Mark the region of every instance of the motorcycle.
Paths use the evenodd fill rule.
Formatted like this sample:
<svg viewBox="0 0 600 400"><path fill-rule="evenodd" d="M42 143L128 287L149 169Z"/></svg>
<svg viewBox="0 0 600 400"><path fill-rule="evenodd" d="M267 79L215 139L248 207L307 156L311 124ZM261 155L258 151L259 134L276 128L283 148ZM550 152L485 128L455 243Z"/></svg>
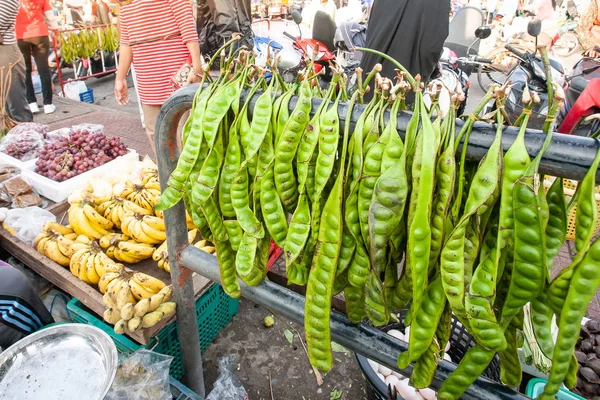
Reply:
<svg viewBox="0 0 600 400"><path fill-rule="evenodd" d="M529 122L529 126L535 129L542 129L548 113L549 100L548 96L546 76L542 60L536 53L523 52L508 44L505 48L512 53L518 60L514 67L508 74L506 78L506 83L510 82L511 90L505 104L505 109L506 113L512 122L518 118L522 111L522 104L521 99L523 91L526 87L531 91L537 92L541 101L534 106ZM551 74L553 82L562 85L565 76L563 67L557 60L550 59ZM537 18L528 23L527 30L529 34L537 39L541 31L541 23Z"/></svg>
<svg viewBox="0 0 600 400"><path fill-rule="evenodd" d="M574 67L572 75L566 80L565 91L565 102L558 119L559 123L558 132L583 136L591 136L600 130L600 58L585 57L578 62ZM596 45L595 50L600 53L600 47Z"/></svg>
<svg viewBox="0 0 600 400"><path fill-rule="evenodd" d="M335 29L335 23L325 14L333 24L333 30L330 35L331 39L330 47L316 38L329 37L328 31L331 31L331 25L318 22L317 18L322 18L319 11L316 13L313 31L313 39L303 39L300 25L302 18L301 14L295 10L291 12L293 21L297 24L299 36L294 36L284 30L283 35L292 40L294 45L292 50L284 48L280 53L280 60L277 67L281 70L282 78L287 82L291 82L295 81L298 73L301 69L306 68L306 59L313 59L315 72L319 73L325 68L325 75L321 76L328 81L331 77L329 63L335 60L335 54L328 49L333 47L333 40Z"/></svg>

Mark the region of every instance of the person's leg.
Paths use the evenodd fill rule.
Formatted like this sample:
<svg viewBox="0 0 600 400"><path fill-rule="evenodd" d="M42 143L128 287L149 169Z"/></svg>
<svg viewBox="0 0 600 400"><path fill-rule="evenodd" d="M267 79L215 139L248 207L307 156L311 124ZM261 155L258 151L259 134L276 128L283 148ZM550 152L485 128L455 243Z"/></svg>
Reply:
<svg viewBox="0 0 600 400"><path fill-rule="evenodd" d="M9 65L13 65L11 72L12 74L11 85L7 101L7 107L9 115L17 122L29 122L33 121L33 116L29 108L26 96L25 77L26 67L21 53L16 43L12 45L0 45L0 67L5 67L5 73L8 71Z"/></svg>
<svg viewBox="0 0 600 400"><path fill-rule="evenodd" d="M3 262L0 262L0 346L6 348L22 338L40 329L44 326L54 322L53 318L44 305L38 294L31 285L26 276L20 271Z"/></svg>
<svg viewBox="0 0 600 400"><path fill-rule="evenodd" d="M39 76L41 81L43 93L43 106L52 105L52 90L50 69L48 64L49 46L50 44L48 35L41 37L32 38L32 53L35 60Z"/></svg>
<svg viewBox="0 0 600 400"><path fill-rule="evenodd" d="M25 64L26 70L25 74L26 96L27 100L29 104L37 103L33 86L32 77L32 63L31 59L32 55L32 43L27 40L19 40L18 45L23 57Z"/></svg>
<svg viewBox="0 0 600 400"><path fill-rule="evenodd" d="M155 128L157 119L161 106L157 105L148 105L142 103L142 107L144 115L144 122L145 128L148 138L156 155L155 140L154 142L155 132Z"/></svg>

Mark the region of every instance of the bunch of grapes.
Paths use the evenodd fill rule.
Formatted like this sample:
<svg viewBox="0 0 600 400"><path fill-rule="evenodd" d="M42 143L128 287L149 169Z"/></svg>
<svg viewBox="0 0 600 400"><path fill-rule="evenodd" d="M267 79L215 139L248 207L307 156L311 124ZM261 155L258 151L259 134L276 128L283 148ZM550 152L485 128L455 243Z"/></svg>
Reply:
<svg viewBox="0 0 600 400"><path fill-rule="evenodd" d="M56 181L62 182L75 176L104 164L128 152L126 147L118 137L108 137L102 132L90 132L85 130L71 132L69 136L50 143L46 143L38 156L36 164L36 172Z"/></svg>

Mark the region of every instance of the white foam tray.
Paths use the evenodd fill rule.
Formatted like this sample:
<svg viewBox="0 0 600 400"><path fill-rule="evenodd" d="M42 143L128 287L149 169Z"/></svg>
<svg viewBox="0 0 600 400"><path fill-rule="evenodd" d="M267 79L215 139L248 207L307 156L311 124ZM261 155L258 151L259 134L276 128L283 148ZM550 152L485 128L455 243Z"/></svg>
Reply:
<svg viewBox="0 0 600 400"><path fill-rule="evenodd" d="M24 162L9 155L5 153L0 151L0 164L9 164L21 169L27 168L29 166L35 166L35 164L37 160L37 158L30 160Z"/></svg>
<svg viewBox="0 0 600 400"><path fill-rule="evenodd" d="M81 188L90 180L92 176L104 170L114 170L119 168L126 163L139 160L139 156L134 149L128 149L128 153L98 167L62 182L58 182L48 178L35 172L36 167L35 162L31 165L25 166L22 170L23 175L25 176L32 187L41 195L55 202L59 202L65 200L69 195L73 191Z"/></svg>

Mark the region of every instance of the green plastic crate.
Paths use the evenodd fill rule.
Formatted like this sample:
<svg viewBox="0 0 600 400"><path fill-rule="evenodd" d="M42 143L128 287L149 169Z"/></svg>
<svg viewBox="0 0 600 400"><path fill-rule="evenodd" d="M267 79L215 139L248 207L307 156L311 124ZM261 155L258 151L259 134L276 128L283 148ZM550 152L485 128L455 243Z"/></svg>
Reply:
<svg viewBox="0 0 600 400"><path fill-rule="evenodd" d="M170 375L176 379L181 379L184 374L177 330L177 324L173 322L162 329L149 345L140 345L124 335L119 335L115 333L112 327L87 308L78 300L78 299L74 298L68 303L67 307L73 320L76 322L95 326L101 329L113 338L119 352L130 353L143 348L150 349L159 353L175 357L170 368ZM237 314L239 301L228 296L219 285L213 285L196 300L196 310L201 349L203 352L218 334L231 320L233 316Z"/></svg>
<svg viewBox="0 0 600 400"><path fill-rule="evenodd" d="M529 397L533 399L537 398L543 391L545 386L548 382L544 379L538 378L534 378L529 381L527 385L525 394ZM563 400L585 400L584 398L576 394L571 392L562 387L556 395L556 399Z"/></svg>

